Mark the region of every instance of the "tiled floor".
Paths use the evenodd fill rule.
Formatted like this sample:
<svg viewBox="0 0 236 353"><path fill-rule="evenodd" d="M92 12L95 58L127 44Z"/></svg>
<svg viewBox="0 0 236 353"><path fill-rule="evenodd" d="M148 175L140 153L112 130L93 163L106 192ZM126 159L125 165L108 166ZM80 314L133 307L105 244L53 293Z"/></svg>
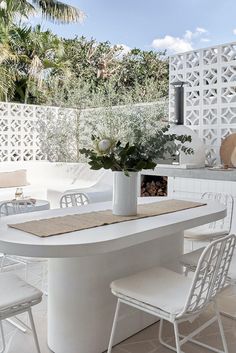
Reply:
<svg viewBox="0 0 236 353"><path fill-rule="evenodd" d="M171 350L164 347L159 343L157 336L158 334L159 324L155 324L145 330L134 336L130 338L118 346L113 350L113 353L171 353ZM223 321L226 335L229 348L229 353L236 353L236 321L231 321L233 320L227 318L223 318ZM212 344L212 346L221 349L221 343L219 337L219 333L217 325L213 325L207 329L206 329L204 333L197 337L205 343ZM202 316L191 325L188 323L182 324L181 329L182 332L185 333L189 332L189 329L195 328L199 323L207 318L210 315L207 313ZM189 353L204 353L211 352L192 344L187 343L183 347L184 352ZM173 330L170 324L166 323L164 333L165 340L170 344L174 345L173 334Z"/></svg>
<svg viewBox="0 0 236 353"><path fill-rule="evenodd" d="M114 348L112 353L171 353L170 350L160 345L158 338L158 334L159 324L157 323L139 333L123 342ZM6 353L34 353L35 349L32 337L30 333L25 334L15 329L8 323L4 323L7 339L10 342ZM47 298L45 296L43 302L34 308L34 315L41 348L41 353L51 353L47 346L46 339L46 320ZM229 348L229 353L236 353L236 321L226 317L223 317L223 322ZM218 348L221 348L221 344L217 324L214 324L197 337L204 342L213 345ZM227 289L221 299L221 305L223 309L227 307L227 310L236 312L236 288L232 289ZM201 315L193 324L185 323L180 327L182 332L186 333L210 316L210 311ZM39 280L36 274L40 272L40 266L36 264L33 264L29 273L29 278L32 284L39 284ZM184 352L189 353L207 353L207 350L188 343L183 346ZM165 323L164 336L167 342L171 344L173 343L173 329L170 324ZM22 266L17 266L13 271L20 275L25 275ZM24 320L27 318L24 315Z"/></svg>

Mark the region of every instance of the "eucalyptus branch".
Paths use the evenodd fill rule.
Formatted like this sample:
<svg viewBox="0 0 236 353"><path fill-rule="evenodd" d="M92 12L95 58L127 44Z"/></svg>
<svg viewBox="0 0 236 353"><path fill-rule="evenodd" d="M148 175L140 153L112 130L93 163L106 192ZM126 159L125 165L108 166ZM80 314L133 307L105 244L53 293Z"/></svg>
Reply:
<svg viewBox="0 0 236 353"><path fill-rule="evenodd" d="M88 160L88 162L92 169L110 169L113 171L124 171L126 175L130 172L137 172L146 169L155 169L157 159L165 158L164 157L166 153L173 154L177 150L182 151L186 154L192 154L193 152L192 148L184 144L191 142L191 136L185 135L168 134L169 126L156 130L155 134L147 136L144 142L140 142L140 138L142 137L141 131L138 131L139 140L131 145L128 141L125 145L120 140L116 141L110 138L102 139L92 134L92 140L93 148L89 149L84 148L80 150L80 153L85 155Z"/></svg>

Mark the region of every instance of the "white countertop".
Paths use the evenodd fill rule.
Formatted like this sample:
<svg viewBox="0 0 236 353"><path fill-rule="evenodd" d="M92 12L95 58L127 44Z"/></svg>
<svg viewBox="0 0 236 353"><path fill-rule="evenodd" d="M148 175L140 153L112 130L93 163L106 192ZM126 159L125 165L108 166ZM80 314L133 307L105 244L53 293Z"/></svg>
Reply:
<svg viewBox="0 0 236 353"><path fill-rule="evenodd" d="M140 173L143 175L153 175L164 176L184 178L202 179L213 180L236 181L236 167L235 170L209 170L208 168L186 169L178 167L170 167L162 165L159 165L161 166L157 166L154 170L144 170Z"/></svg>
<svg viewBox="0 0 236 353"><path fill-rule="evenodd" d="M75 257L100 254L117 250L148 241L178 232L223 218L226 214L226 210L221 204L214 202L210 202L205 206L190 209L173 213L115 224L84 230L46 238L41 238L19 230L8 227L8 224L66 215L107 209L111 209L111 203L109 202L91 204L77 208L59 209L49 210L18 215L5 217L0 218L0 250L5 253L25 256L50 258ZM139 203L154 202L164 199L151 197L152 198L141 198Z"/></svg>

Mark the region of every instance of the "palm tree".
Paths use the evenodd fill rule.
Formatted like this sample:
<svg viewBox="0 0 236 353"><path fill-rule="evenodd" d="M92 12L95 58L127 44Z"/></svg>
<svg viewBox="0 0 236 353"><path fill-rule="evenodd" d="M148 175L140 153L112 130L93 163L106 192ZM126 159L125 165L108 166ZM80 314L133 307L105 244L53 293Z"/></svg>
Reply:
<svg viewBox="0 0 236 353"><path fill-rule="evenodd" d="M30 92L30 86L40 87L48 69L64 70L65 64L60 58L60 53L62 46L59 39L54 36L48 31L42 32L40 27L36 27L34 30L30 27L26 27L21 23L21 19L33 15L40 10L43 17L52 21L61 23L65 23L81 21L84 17L83 12L76 8L56 0L0 0L0 100L7 100L14 99L27 102Z"/></svg>
<svg viewBox="0 0 236 353"><path fill-rule="evenodd" d="M38 8L39 8L43 16L47 19L58 22L63 23L68 23L81 21L84 19L85 15L82 11L75 7L69 5L57 0L32 0L33 4Z"/></svg>
<svg viewBox="0 0 236 353"><path fill-rule="evenodd" d="M10 61L14 62L15 61L15 57L12 53L9 47L0 43L0 50L1 54L0 63L0 101L8 101L8 97L11 97L14 91L14 79L15 79L13 67L8 65Z"/></svg>
<svg viewBox="0 0 236 353"><path fill-rule="evenodd" d="M43 89L48 77L53 72L61 75L68 71L68 64L64 57L64 48L62 40L48 30L43 32L39 25L34 28L20 26L22 27L13 26L9 28L8 35L2 43L0 39L0 100L8 101L12 99L18 101L26 103L33 102L36 94ZM0 38L2 38L1 31L0 25Z"/></svg>
<svg viewBox="0 0 236 353"><path fill-rule="evenodd" d="M67 23L78 22L83 20L85 16L83 12L77 8L73 6L69 5L57 0L0 0L0 19L6 23L8 20L8 23L12 21L14 17L18 15L27 17L39 11L41 12L42 16L48 20L59 23Z"/></svg>

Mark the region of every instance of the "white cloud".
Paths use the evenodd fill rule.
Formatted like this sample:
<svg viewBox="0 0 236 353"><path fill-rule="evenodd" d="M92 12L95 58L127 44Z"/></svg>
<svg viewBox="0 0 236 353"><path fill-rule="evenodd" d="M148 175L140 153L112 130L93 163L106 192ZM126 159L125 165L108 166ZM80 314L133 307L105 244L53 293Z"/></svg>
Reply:
<svg viewBox="0 0 236 353"><path fill-rule="evenodd" d="M197 33L204 34L209 32L204 28L200 27L197 27L196 30Z"/></svg>
<svg viewBox="0 0 236 353"><path fill-rule="evenodd" d="M189 30L186 30L184 37L186 40L191 40L193 36L193 32Z"/></svg>
<svg viewBox="0 0 236 353"><path fill-rule="evenodd" d="M204 28L198 27L194 31L186 30L186 31L182 37L175 37L170 35L166 35L166 36L162 38L158 38L154 39L152 43L152 47L156 49L163 49L167 50L171 53L179 53L193 50L194 45L194 41L198 40L207 42L211 40L205 36L208 35L208 31Z"/></svg>
<svg viewBox="0 0 236 353"><path fill-rule="evenodd" d="M202 42L206 42L204 43L209 42L212 41L208 38L201 38L200 41Z"/></svg>
<svg viewBox="0 0 236 353"><path fill-rule="evenodd" d="M233 30L233 34L236 35L236 28L234 29Z"/></svg>
<svg viewBox="0 0 236 353"><path fill-rule="evenodd" d="M160 38L154 39L152 43L152 47L156 49L166 49L172 52L177 53L188 51L190 51L193 49L191 44L189 40L183 38L175 37L168 35L167 34L164 38Z"/></svg>

